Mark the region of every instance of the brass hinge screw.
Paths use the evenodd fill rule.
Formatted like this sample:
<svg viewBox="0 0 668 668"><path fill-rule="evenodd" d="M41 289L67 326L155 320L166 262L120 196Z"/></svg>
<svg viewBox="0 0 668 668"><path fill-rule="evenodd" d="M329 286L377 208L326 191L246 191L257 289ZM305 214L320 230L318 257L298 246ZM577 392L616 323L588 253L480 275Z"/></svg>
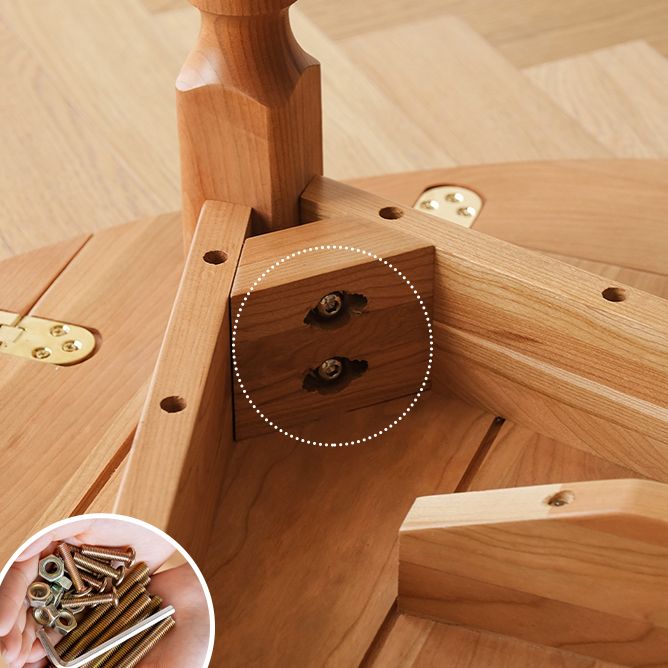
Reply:
<svg viewBox="0 0 668 668"><path fill-rule="evenodd" d="M75 553L73 557L77 566L95 574L111 577L114 581L116 585L120 585L124 579L125 571L125 566L123 563L119 568L115 568L108 564L91 558L79 553Z"/></svg>
<svg viewBox="0 0 668 668"><path fill-rule="evenodd" d="M63 561L65 567L71 579L77 593L82 594L89 592L91 588L85 584L75 563L72 553L71 547L66 543L62 543L57 546L57 550Z"/></svg>
<svg viewBox="0 0 668 668"><path fill-rule="evenodd" d="M124 549L89 545L81 545L80 550L82 555L104 561L114 561L123 563L129 568L133 567L136 557L136 553L133 547L122 548Z"/></svg>
<svg viewBox="0 0 668 668"><path fill-rule="evenodd" d="M175 625L174 617L168 617L145 636L121 662L117 664L117 668L133 668L140 663Z"/></svg>
<svg viewBox="0 0 668 668"><path fill-rule="evenodd" d="M119 597L116 588L112 586L112 590L109 593L83 596L73 597L66 597L61 600L61 607L68 610L75 609L82 607L92 607L100 605L110 604L115 608L117 608L119 604Z"/></svg>

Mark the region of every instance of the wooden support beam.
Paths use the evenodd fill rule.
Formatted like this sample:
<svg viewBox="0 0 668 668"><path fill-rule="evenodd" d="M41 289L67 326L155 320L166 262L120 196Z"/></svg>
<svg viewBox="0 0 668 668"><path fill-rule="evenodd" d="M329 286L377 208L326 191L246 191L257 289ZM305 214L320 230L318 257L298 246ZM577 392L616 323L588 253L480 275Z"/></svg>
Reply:
<svg viewBox="0 0 668 668"><path fill-rule="evenodd" d="M232 306L237 328L235 348L239 373L246 396L235 382L235 433L238 440L273 430L248 402L252 401L267 419L286 430L324 417L406 396L406 407L420 389L428 369L430 340L426 314L431 307L434 255L432 245L381 223L366 225L360 218L324 221L249 239L245 245L232 293ZM327 360L339 360L342 374L330 381L320 377L319 368ZM320 442L329 440L327 433L318 427L299 429L300 437ZM387 415L377 424L370 420L362 433L349 433L353 442L387 426ZM321 299L332 294L334 311L330 318L318 312Z"/></svg>
<svg viewBox="0 0 668 668"><path fill-rule="evenodd" d="M494 389L497 377L504 380L507 393L495 400L494 392L486 393L486 408L505 416L510 401L518 421L524 412L539 423L546 398L552 412L565 412L567 417L593 432L598 420L618 426L610 442L596 443L596 453L651 476L668 479L668 301L559 262L391 202L328 179L316 178L302 196L304 222L339 216L357 216L371 222L393 215L396 228L429 241L435 246L434 308L436 355L434 377L440 381L435 387L457 394L460 384L467 399L473 395L470 368L476 370L480 396L486 384ZM624 439L629 430L642 436L639 450L624 449ZM604 294L624 301L609 301Z"/></svg>
<svg viewBox="0 0 668 668"><path fill-rule="evenodd" d="M177 101L182 172L184 231L187 243L192 236L204 200L232 202L254 208L254 228L257 233L294 226L298 221L298 197L313 175L322 174L322 139L320 65L299 47L290 29L288 7L296 0L190 0L202 13L202 26L198 41L185 63L177 81Z"/></svg>
<svg viewBox="0 0 668 668"><path fill-rule="evenodd" d="M135 438L117 504L117 511L145 520L167 531L187 548L195 558L205 554L216 509L216 501L232 439L232 405L230 355L229 294L243 243L249 227L250 208L218 202L207 202L204 206L172 311Z"/></svg>
<svg viewBox="0 0 668 668"><path fill-rule="evenodd" d="M417 499L400 530L399 607L401 612L487 630L630 666L668 666L668 485L638 480L609 480L425 497Z"/></svg>

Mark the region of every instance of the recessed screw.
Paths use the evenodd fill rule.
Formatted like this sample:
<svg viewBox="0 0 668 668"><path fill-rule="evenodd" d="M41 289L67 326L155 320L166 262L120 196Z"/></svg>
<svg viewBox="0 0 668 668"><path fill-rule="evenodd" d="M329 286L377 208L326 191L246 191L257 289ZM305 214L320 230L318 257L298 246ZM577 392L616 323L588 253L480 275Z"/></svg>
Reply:
<svg viewBox="0 0 668 668"><path fill-rule="evenodd" d="M461 203L464 199L464 197L461 193L457 192L451 192L453 193L448 193L445 197L445 198L448 202L457 203Z"/></svg>
<svg viewBox="0 0 668 668"><path fill-rule="evenodd" d="M473 216L476 214L476 210L474 207L468 206L466 207L462 207L457 210L457 214L462 216L469 217Z"/></svg>
<svg viewBox="0 0 668 668"><path fill-rule="evenodd" d="M50 334L54 337L60 337L66 335L70 330L69 326L61 324L52 326L50 330Z"/></svg>
<svg viewBox="0 0 668 668"><path fill-rule="evenodd" d="M323 380L330 382L335 380L340 377L343 371L343 363L338 358L330 358L321 363L317 371L319 377Z"/></svg>
<svg viewBox="0 0 668 668"><path fill-rule="evenodd" d="M331 318L337 315L341 310L343 306L343 301L341 295L337 293L330 293L322 297L317 306L317 311L319 315L325 318Z"/></svg>
<svg viewBox="0 0 668 668"><path fill-rule="evenodd" d="M62 348L63 352L72 353L77 351L82 348L82 343L77 340L70 340L63 343Z"/></svg>
<svg viewBox="0 0 668 668"><path fill-rule="evenodd" d="M436 200L423 200L420 205L423 209L430 210L435 210L439 208L440 206L439 202Z"/></svg>
<svg viewBox="0 0 668 668"><path fill-rule="evenodd" d="M36 359L40 360L47 359L51 354L51 350L46 347L38 347L32 350L32 356Z"/></svg>

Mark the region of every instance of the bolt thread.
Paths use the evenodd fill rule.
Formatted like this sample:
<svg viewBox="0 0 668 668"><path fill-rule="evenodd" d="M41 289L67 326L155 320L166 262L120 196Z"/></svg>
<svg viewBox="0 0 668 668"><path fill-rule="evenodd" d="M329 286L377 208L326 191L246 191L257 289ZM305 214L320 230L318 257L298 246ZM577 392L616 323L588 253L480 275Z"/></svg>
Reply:
<svg viewBox="0 0 668 668"><path fill-rule="evenodd" d="M82 555L104 561L118 561L130 566L134 563L135 556L134 550L130 548L114 548L101 546L87 545L82 545L80 549Z"/></svg>
<svg viewBox="0 0 668 668"><path fill-rule="evenodd" d="M76 565L93 573L111 577L115 580L119 579L122 573L121 569L114 568L108 564L77 553L73 558Z"/></svg>
<svg viewBox="0 0 668 668"><path fill-rule="evenodd" d="M118 605L118 597L117 593L112 591L111 593L91 595L79 597L66 597L61 600L61 607L68 610L75 609L81 606L90 607L107 604Z"/></svg>
<svg viewBox="0 0 668 668"><path fill-rule="evenodd" d="M80 575L85 584L91 586L95 590L101 593L105 586L105 581L99 579L88 573L84 572L80 572Z"/></svg>
<svg viewBox="0 0 668 668"><path fill-rule="evenodd" d="M106 629L93 643L92 647L96 647L105 642L119 633L124 629L137 621L140 616L147 610L150 604L150 599L148 595L142 594L124 613L115 620L113 624Z"/></svg>
<svg viewBox="0 0 668 668"><path fill-rule="evenodd" d="M61 655L62 659L69 660L74 658L90 647L97 638L102 633L142 594L145 593L144 586L138 583L121 599L118 607L114 608L110 603L95 610L104 609L103 613L89 629L86 633L81 636L77 642Z"/></svg>
<svg viewBox="0 0 668 668"><path fill-rule="evenodd" d="M57 550L63 561L65 567L78 594L86 591L87 587L82 578L72 554L71 547L65 543L58 544Z"/></svg>
<svg viewBox="0 0 668 668"><path fill-rule="evenodd" d="M57 648L61 656L71 648L86 635L89 630L109 611L114 607L110 605L105 605L92 610L78 625L76 629L66 636L57 644ZM118 594L121 599L133 589L137 585L144 587L149 583L149 570L147 564L143 562L135 567L126 577L123 582L117 589Z"/></svg>
<svg viewBox="0 0 668 668"><path fill-rule="evenodd" d="M104 668L113 668L125 657L150 633L150 629L137 635L113 650L110 654L105 656L106 660L103 664ZM163 601L160 596L156 595L151 597L149 605L144 614L139 618L143 620L156 613L161 608Z"/></svg>
<svg viewBox="0 0 668 668"><path fill-rule="evenodd" d="M168 617L156 627L150 630L144 638L128 653L126 657L116 664L117 668L133 668L148 655L163 638L175 625L174 617Z"/></svg>

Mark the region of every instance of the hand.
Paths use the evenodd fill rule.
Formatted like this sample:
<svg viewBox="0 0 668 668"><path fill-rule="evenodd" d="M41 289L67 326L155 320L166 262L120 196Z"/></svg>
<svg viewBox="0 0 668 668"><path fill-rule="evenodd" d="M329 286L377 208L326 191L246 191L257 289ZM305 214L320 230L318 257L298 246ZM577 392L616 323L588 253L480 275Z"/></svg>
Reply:
<svg viewBox="0 0 668 668"><path fill-rule="evenodd" d="M174 552L173 546L148 529L121 519L100 519L82 520L60 526L32 543L15 561L0 586L0 652L11 668L46 665L44 650L36 637L37 625L31 615L26 599L26 592L30 583L37 579L38 563L42 555L52 553L58 543L65 541L72 544L133 545L137 554L137 561L147 562L151 573L164 564ZM55 635L51 638L55 641L60 637Z"/></svg>

